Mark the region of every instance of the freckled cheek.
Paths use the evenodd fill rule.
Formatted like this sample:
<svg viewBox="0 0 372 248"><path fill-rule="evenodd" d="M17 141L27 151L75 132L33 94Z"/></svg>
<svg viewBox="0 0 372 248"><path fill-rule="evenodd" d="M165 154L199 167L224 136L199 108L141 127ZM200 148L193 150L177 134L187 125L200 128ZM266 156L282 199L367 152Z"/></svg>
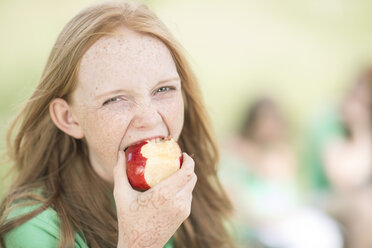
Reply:
<svg viewBox="0 0 372 248"><path fill-rule="evenodd" d="M129 120L125 114L117 114L117 112L109 113L100 112L91 114L85 123L85 127L83 127L88 146L91 152L98 156L102 162L112 163L116 161L116 157L119 146L121 141L129 122Z"/></svg>
<svg viewBox="0 0 372 248"><path fill-rule="evenodd" d="M182 130L184 121L184 104L182 98L183 97L177 97L177 98L164 101L158 106L158 110L165 120L166 124L168 127L170 131L171 136L174 138L178 139L179 136Z"/></svg>

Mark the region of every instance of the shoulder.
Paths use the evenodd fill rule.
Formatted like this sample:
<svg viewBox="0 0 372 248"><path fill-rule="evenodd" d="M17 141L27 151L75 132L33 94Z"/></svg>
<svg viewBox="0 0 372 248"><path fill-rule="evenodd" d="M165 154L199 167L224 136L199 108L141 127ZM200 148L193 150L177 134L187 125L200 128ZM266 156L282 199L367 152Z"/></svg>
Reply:
<svg viewBox="0 0 372 248"><path fill-rule="evenodd" d="M16 227L6 234L4 238L5 243L6 247L57 247L59 239L59 222L57 214L52 208L48 208L42 212L21 225ZM13 219L29 213L38 208L41 207L41 204L37 204L30 206L23 206L17 207L11 211L6 220L11 220Z"/></svg>
<svg viewBox="0 0 372 248"><path fill-rule="evenodd" d="M28 247L32 248L41 247L58 247L60 239L60 223L57 212L50 207L49 207L36 216L21 225L20 225L13 229L5 235L4 240L6 247L18 248L19 247ZM7 218L8 221L26 214L30 213L40 207L41 207L41 204L37 204L30 206L23 206L17 207L11 211ZM77 235L75 241L83 240ZM79 245L75 242L75 247L87 247Z"/></svg>

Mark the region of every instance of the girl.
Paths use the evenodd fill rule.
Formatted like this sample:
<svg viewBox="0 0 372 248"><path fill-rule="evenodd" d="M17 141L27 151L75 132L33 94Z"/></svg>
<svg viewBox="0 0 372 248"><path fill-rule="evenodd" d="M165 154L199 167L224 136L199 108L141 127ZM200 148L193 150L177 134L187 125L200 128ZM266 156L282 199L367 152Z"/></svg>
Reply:
<svg viewBox="0 0 372 248"><path fill-rule="evenodd" d="M53 48L39 83L33 94L15 120L8 133L8 151L16 173L15 179L2 203L1 212L0 234L2 246L14 247L164 247L229 247L233 245L225 229L224 221L231 210L231 206L216 176L217 148L201 98L197 82L179 46L162 22L145 6L127 2L112 2L89 7L73 18L62 31ZM134 191L128 182L125 170L125 148L137 141L159 137L170 136L177 140L184 152L182 168L164 181L144 192Z"/></svg>

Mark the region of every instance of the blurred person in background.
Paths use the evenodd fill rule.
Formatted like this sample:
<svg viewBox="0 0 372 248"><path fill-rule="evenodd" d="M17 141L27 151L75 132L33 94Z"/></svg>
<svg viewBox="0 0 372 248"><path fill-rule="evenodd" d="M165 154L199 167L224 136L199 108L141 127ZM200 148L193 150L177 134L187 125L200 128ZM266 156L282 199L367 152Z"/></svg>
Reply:
<svg viewBox="0 0 372 248"><path fill-rule="evenodd" d="M344 131L342 136L337 136L327 142L321 155L324 168L324 173L329 185L328 193L329 197L326 204L330 211L343 225L346 238L346 245L350 248L367 248L372 247L372 237L366 230L372 230L372 123L372 67L363 71L345 95L340 105L339 111L340 121Z"/></svg>
<svg viewBox="0 0 372 248"><path fill-rule="evenodd" d="M340 107L340 119L344 129L344 135L328 142L325 147L323 155L324 169L328 180L333 191L342 193L346 193L370 184L372 177L372 127L371 123L372 117L371 104L372 100L370 96L372 89L372 70L363 73L356 82L350 89L345 96Z"/></svg>
<svg viewBox="0 0 372 248"><path fill-rule="evenodd" d="M342 178L333 178L337 175L327 175L326 171L331 169L332 165L325 167L325 162L333 164L335 159L333 154L338 153L341 148L348 150L352 147L354 151L361 152L356 147L363 146L363 160L368 159L368 148L369 144L368 131L369 133L368 106L370 104L371 86L370 78L371 69L365 69L360 74L357 80L351 86L341 102L335 106L331 103L325 105L322 112L310 121L309 129L306 133L305 145L302 160L302 174L309 190L317 195L329 192L331 188L342 188L344 183L340 181ZM354 157L359 157L359 153ZM352 143L357 145L350 146Z"/></svg>
<svg viewBox="0 0 372 248"><path fill-rule="evenodd" d="M295 248L315 247L334 248L342 247L341 235L335 222L320 211L304 206L297 178L298 168L297 154L292 144L287 121L276 102L270 98L262 97L254 101L246 114L239 134L229 140L223 145L224 151L222 158L220 176L236 207L236 221L238 240L245 247L253 242L268 247Z"/></svg>

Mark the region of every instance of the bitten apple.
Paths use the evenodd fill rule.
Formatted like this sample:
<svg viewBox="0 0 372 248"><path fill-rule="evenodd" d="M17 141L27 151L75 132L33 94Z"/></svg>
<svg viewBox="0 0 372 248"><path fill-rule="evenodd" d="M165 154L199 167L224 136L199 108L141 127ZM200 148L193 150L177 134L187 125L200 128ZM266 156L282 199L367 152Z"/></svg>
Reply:
<svg viewBox="0 0 372 248"><path fill-rule="evenodd" d="M126 154L127 176L132 187L139 190L147 190L179 170L182 165L182 152L179 146L175 140L171 138L155 138L157 139L145 140L128 147L125 152Z"/></svg>

